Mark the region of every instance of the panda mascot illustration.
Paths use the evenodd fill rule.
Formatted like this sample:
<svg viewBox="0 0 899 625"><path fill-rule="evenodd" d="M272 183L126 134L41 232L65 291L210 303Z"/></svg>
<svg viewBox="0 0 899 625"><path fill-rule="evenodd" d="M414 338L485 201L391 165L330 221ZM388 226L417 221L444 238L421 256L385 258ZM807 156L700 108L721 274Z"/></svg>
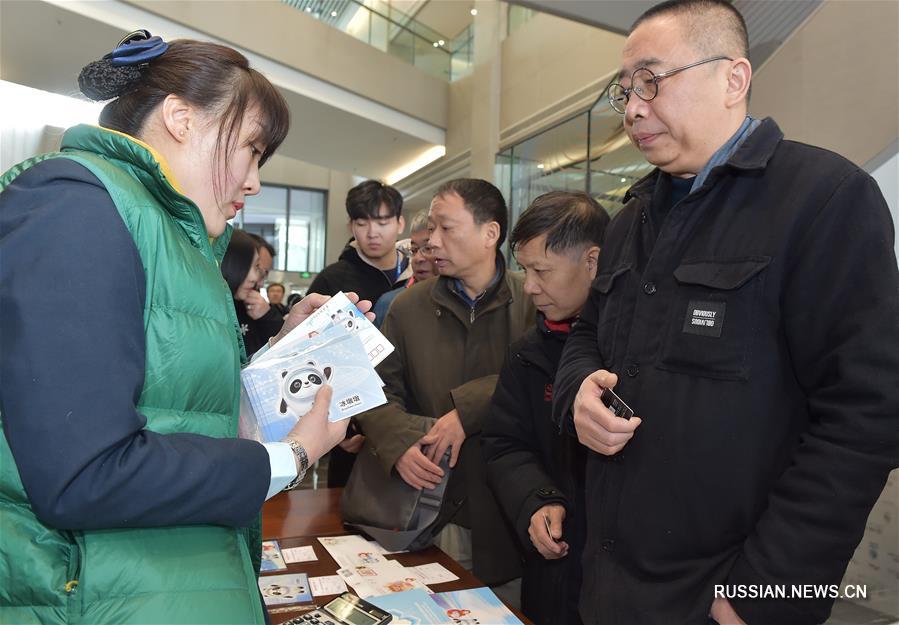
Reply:
<svg viewBox="0 0 899 625"><path fill-rule="evenodd" d="M349 332L355 332L360 328L359 323L355 315L352 311L339 310L331 315L331 323L335 326L342 326Z"/></svg>
<svg viewBox="0 0 899 625"><path fill-rule="evenodd" d="M307 362L291 370L286 368L282 373L281 396L279 410L280 414L287 414L288 408L299 418L306 414L311 407L317 391L327 382L331 381L332 371L332 366L320 366L313 360L308 360Z"/></svg>

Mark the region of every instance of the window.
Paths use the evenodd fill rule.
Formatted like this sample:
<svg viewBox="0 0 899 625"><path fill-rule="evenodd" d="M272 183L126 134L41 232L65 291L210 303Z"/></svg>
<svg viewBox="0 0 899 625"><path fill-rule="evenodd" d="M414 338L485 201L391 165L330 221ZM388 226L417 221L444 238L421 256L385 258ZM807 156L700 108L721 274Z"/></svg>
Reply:
<svg viewBox="0 0 899 625"><path fill-rule="evenodd" d="M286 270L302 272L319 272L323 269L325 256L326 210L326 192L302 189L290 189L289 200L289 225L283 239L279 239L279 243L286 247Z"/></svg>
<svg viewBox="0 0 899 625"><path fill-rule="evenodd" d="M257 196L247 196L244 207L232 224L250 233L259 234L275 247L274 270L301 272L319 272L324 267L325 253L327 191L263 184Z"/></svg>

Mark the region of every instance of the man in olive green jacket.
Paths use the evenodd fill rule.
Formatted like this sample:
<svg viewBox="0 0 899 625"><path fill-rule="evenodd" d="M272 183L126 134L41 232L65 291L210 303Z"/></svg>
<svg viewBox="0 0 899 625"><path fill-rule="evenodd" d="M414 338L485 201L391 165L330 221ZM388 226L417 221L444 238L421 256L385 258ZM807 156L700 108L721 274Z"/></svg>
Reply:
<svg viewBox="0 0 899 625"><path fill-rule="evenodd" d="M443 473L437 463L448 450L452 469L438 523L449 523L443 534L455 536L452 547L438 536L438 544L463 563L470 556L475 576L488 585L499 585L521 576L521 556L512 531L497 506L486 481L486 470L480 451L480 432L508 346L530 328L536 312L523 290L523 278L508 272L498 251L507 229L507 211L501 192L484 180L462 179L448 182L439 189L430 207L428 252L440 276L414 285L394 299L381 330L397 349L377 369L385 384L388 404L359 416L367 436L365 452L377 455L386 472L395 469L406 482L419 489L436 487Z"/></svg>

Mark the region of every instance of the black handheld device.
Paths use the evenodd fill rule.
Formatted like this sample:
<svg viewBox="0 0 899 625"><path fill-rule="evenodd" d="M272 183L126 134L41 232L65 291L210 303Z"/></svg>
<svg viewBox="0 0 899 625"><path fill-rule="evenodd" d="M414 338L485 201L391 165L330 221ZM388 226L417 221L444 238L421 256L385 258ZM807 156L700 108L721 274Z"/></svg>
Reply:
<svg viewBox="0 0 899 625"><path fill-rule="evenodd" d="M610 389L604 389L600 397L603 404L618 417L628 420L634 416L634 412L615 392Z"/></svg>

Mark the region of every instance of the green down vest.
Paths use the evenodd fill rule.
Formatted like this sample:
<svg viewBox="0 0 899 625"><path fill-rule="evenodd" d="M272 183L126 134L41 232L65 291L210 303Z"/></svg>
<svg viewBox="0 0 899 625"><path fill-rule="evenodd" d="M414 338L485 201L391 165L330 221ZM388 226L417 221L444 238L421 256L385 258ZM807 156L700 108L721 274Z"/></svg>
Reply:
<svg viewBox="0 0 899 625"><path fill-rule="evenodd" d="M243 350L231 297L218 266L228 244L230 230L211 244L198 207L174 189L153 153L137 141L113 131L82 125L66 131L60 153L39 156L16 166L0 179L0 192L20 173L46 158L69 158L85 166L104 184L136 244L146 276L145 325L146 373L137 409L147 420L147 428L158 433L193 433L215 437L236 437L239 396L239 371ZM264 623L246 529L211 526L178 526L161 528L63 531L44 526L33 514L4 434L0 444L0 623L55 623L98 625Z"/></svg>

